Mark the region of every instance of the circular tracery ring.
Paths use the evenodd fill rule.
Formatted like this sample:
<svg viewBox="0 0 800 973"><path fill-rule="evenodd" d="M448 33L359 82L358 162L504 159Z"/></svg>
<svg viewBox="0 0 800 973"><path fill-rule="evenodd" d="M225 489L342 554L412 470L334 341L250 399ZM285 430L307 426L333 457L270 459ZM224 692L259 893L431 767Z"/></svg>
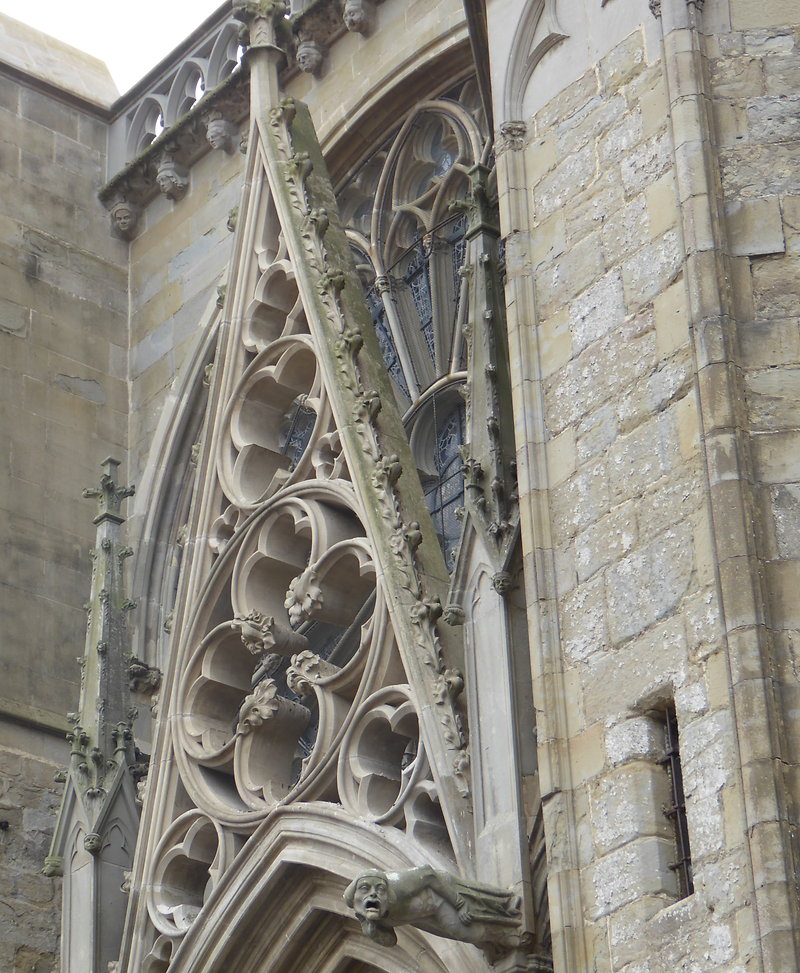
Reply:
<svg viewBox="0 0 800 973"><path fill-rule="evenodd" d="M375 568L360 518L345 500L352 488L341 484L306 484L280 494L233 536L214 567L183 651L190 651L177 692L176 748L186 788L199 807L223 822L238 827L256 822L278 803L299 799L336 799L335 774L336 749L354 709L381 676L391 652L392 635L383 594L375 589Z"/></svg>
<svg viewBox="0 0 800 973"><path fill-rule="evenodd" d="M355 815L378 823L395 824L403 817L405 803L420 782L429 777L429 765L419 733L417 711L411 699L409 686L396 684L377 691L360 705L351 722L342 742L338 772L339 792L345 808Z"/></svg>

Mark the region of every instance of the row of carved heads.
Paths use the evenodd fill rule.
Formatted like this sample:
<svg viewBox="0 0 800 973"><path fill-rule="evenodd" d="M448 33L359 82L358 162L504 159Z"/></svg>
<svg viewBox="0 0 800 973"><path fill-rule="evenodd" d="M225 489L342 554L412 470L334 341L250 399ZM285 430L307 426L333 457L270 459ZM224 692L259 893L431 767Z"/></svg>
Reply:
<svg viewBox="0 0 800 973"><path fill-rule="evenodd" d="M319 73L327 53L326 47L315 38L312 32L305 30L299 30L296 54L296 62L303 72L314 75ZM370 0L346 0L344 7L343 16L344 25L348 31L365 35L370 34L374 20L374 3Z"/></svg>
<svg viewBox="0 0 800 973"><path fill-rule="evenodd" d="M186 193L189 180L188 169L177 161L177 146L167 145L155 159L156 182L161 193L169 199L176 202L182 199ZM204 113L202 117L206 130L206 139L212 148L230 154L238 149L243 152L246 148L246 137L240 138L238 126L226 118L221 110L214 108ZM134 237L142 209L123 195L119 195L109 210L113 230L126 241ZM302 71L314 75L319 73L327 53L326 47L315 39L311 32L300 30L295 58ZM367 35L371 30L374 19L374 0L346 0L343 13L344 25L348 31Z"/></svg>
<svg viewBox="0 0 800 973"><path fill-rule="evenodd" d="M161 193L172 201L179 201L185 196L189 182L188 169L177 160L178 146L168 144L154 160L155 180ZM206 129L206 138L212 149L221 150L228 154L246 150L246 141L240 135L238 126L226 118L220 109L211 109L202 116ZM120 193L109 210L113 230L123 239L130 240L135 234L141 212L139 207Z"/></svg>

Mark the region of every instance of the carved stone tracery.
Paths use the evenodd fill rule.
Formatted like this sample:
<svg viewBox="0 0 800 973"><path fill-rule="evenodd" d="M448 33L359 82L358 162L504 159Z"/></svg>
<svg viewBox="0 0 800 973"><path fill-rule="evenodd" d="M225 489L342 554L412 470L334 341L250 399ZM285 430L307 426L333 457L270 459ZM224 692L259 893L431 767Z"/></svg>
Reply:
<svg viewBox="0 0 800 973"><path fill-rule="evenodd" d="M194 536L208 538L210 567L182 624L172 729L181 792L197 809L178 818L154 855L148 909L159 932L177 939L190 929L213 883L233 858L236 835L247 835L280 805L317 801L338 803L350 817L398 828L423 851L455 863L464 848L454 847L447 815L454 805L468 817L471 768L461 694L465 680L441 626L446 575L426 507L424 482L414 506L408 499L417 470L432 480L443 476L436 460L445 437L461 483L463 431L448 433L451 416L464 424L470 272L465 272L469 208L448 208L470 191L472 172L484 149L479 126L464 105L431 103L390 150L397 165L396 210L376 209L375 232L383 262L367 269L367 285L379 296L388 343L378 341L353 307L358 279L342 256L348 244L364 246L356 226L344 237L314 143L309 144L306 108L286 98L254 126L249 152L257 158L267 137L271 178L282 177L277 187L261 175L236 218L236 241L249 240L241 258L248 272L229 282L225 307L232 326L219 393L209 475L212 499ZM416 334L411 333L388 308L413 309ZM396 405L413 403L404 442ZM394 373L386 350L404 348ZM180 890L182 870L192 878ZM450 618L464 610L448 604ZM419 311L432 306L430 322Z"/></svg>

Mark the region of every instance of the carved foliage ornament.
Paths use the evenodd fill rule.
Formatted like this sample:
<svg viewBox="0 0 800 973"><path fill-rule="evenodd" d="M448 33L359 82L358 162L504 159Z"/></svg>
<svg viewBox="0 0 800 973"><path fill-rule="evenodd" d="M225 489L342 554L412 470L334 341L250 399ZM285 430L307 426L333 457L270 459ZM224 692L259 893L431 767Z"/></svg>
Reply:
<svg viewBox="0 0 800 973"><path fill-rule="evenodd" d="M339 297L344 283L344 274L337 269L325 244L326 222L317 216L324 207L321 200L317 200L309 178L314 168L305 152L296 152L292 139L292 126L298 109L291 99L286 99L270 112L270 126L274 134L277 151L284 161L289 194L300 222L308 228L301 236L305 246L308 266L317 271L320 300L331 326L340 335L334 349L340 365L340 381L352 396L352 408L366 420L357 424L357 431L363 451L374 463L372 482L380 516L391 536L390 547L405 587L413 600L410 613L415 630L420 657L435 675L442 673L445 668L435 623L443 612L438 597L426 598L413 554L419 542L416 531L403 523L400 501L396 486L402 473L402 467L397 455L385 453L380 443L376 423L358 402L366 393L357 359L364 340L346 321ZM457 755L453 760L453 775L463 795L469 791L466 737L451 698L447 698L438 705L439 719Z"/></svg>

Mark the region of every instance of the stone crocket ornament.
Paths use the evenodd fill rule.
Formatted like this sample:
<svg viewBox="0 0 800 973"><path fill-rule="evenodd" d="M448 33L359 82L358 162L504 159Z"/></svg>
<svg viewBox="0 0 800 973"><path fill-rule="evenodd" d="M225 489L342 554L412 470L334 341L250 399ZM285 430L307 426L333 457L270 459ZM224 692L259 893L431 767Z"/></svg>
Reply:
<svg viewBox="0 0 800 973"><path fill-rule="evenodd" d="M394 946L397 942L394 926L410 925L442 937L489 947L513 948L520 944L520 897L510 891L464 880L448 873L423 866L396 872L369 870L362 873L346 888L343 896L347 905L353 909L365 935L384 946Z"/></svg>

